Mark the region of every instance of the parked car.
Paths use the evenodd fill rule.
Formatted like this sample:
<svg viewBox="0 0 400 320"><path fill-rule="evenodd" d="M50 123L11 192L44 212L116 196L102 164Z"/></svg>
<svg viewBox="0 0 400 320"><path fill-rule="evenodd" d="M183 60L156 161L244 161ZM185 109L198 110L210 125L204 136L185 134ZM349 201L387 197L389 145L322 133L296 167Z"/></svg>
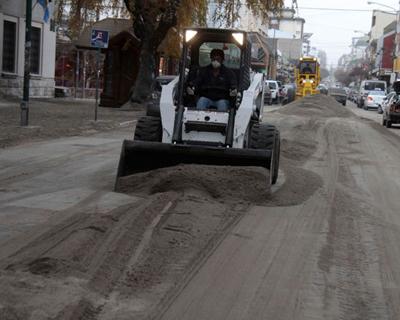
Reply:
<svg viewBox="0 0 400 320"><path fill-rule="evenodd" d="M265 82L269 87L271 91L271 96L273 104L274 103L278 103L279 101L279 86L277 82L278 81L272 80L266 80L266 82Z"/></svg>
<svg viewBox="0 0 400 320"><path fill-rule="evenodd" d="M387 91L387 86L385 81L377 80L363 80L361 83L358 97L357 102L357 106L360 108L364 107L364 103L370 91L375 91L379 90L385 92Z"/></svg>
<svg viewBox="0 0 400 320"><path fill-rule="evenodd" d="M350 90L350 92L348 96L348 100L349 100L357 104L357 97L359 93L358 89L357 89L354 88Z"/></svg>
<svg viewBox="0 0 400 320"><path fill-rule="evenodd" d="M293 83L289 83L291 84L285 84L283 89L285 93L285 95L282 101L283 106L284 105L291 102L295 100L296 94L296 85Z"/></svg>
<svg viewBox="0 0 400 320"><path fill-rule="evenodd" d="M394 124L399 124L400 122L400 81L398 81L393 84L393 88L395 91L395 93L385 105L383 109L382 120L382 125L387 126L385 127L389 128Z"/></svg>
<svg viewBox="0 0 400 320"><path fill-rule="evenodd" d="M147 109L146 114L148 116L160 116L160 112L159 105L161 96L162 86L167 84L177 77L176 75L162 75L164 76L159 76L155 78L153 82L152 87L151 99L147 105Z"/></svg>
<svg viewBox="0 0 400 320"><path fill-rule="evenodd" d="M296 97L296 84L294 83L284 84L285 97L282 101L283 106L284 105L286 104L294 101Z"/></svg>
<svg viewBox="0 0 400 320"><path fill-rule="evenodd" d="M338 102L345 106L347 101L347 95L345 90L344 89L344 88L335 87L331 87L328 91L330 96L334 97L336 100Z"/></svg>
<svg viewBox="0 0 400 320"><path fill-rule="evenodd" d="M377 108L378 114L382 114L383 113L383 109L387 107L387 105L391 99L392 97L396 95L396 92L393 91L388 94L387 94L380 105L378 105L378 110Z"/></svg>
<svg viewBox="0 0 400 320"><path fill-rule="evenodd" d="M372 108L374 109L378 109L379 106L383 104L382 103L385 97L385 92L380 90L372 90L374 91L369 91L369 92L364 100L363 106L364 110L367 110Z"/></svg>
<svg viewBox="0 0 400 320"><path fill-rule="evenodd" d="M286 94L284 86L283 86L281 81L276 81L278 84L278 102L281 103L285 97Z"/></svg>
<svg viewBox="0 0 400 320"><path fill-rule="evenodd" d="M273 102L271 89L270 88L268 84L266 82L264 90L264 104L272 105Z"/></svg>
<svg viewBox="0 0 400 320"><path fill-rule="evenodd" d="M323 84L319 84L317 87L317 91L318 89L320 93L323 94L327 95L328 93L328 87Z"/></svg>

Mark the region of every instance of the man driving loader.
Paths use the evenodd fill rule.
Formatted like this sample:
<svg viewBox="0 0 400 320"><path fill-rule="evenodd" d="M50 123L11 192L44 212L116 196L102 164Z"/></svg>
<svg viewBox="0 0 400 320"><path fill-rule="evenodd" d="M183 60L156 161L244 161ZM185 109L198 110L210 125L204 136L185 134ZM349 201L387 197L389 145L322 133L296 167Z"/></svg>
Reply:
<svg viewBox="0 0 400 320"><path fill-rule="evenodd" d="M237 95L237 82L235 72L223 65L224 57L224 52L220 49L213 49L210 54L211 63L207 66L200 69L198 75L192 84L192 86L189 85L186 92L190 95L198 94L200 98L198 100L196 105L198 110L204 110L212 107L216 107L218 111L222 111L223 112L228 110L230 104L229 99Z"/></svg>

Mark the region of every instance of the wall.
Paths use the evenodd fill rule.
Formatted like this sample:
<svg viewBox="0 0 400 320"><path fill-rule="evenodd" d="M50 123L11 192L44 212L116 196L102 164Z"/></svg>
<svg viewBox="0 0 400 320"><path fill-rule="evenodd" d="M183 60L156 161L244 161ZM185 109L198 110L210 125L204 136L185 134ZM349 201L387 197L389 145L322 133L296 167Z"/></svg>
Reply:
<svg viewBox="0 0 400 320"><path fill-rule="evenodd" d="M1 0L0 9L0 69L1 73L0 78L0 95L9 96L22 97L22 93L24 70L25 23L25 0ZM32 15L32 26L41 28L40 65L39 74L35 75L31 75L31 84L30 95L33 97L54 97L55 50L56 46L56 33L50 30L50 23L43 23L43 17L44 13L43 9L40 5L36 5L33 10ZM17 39L16 62L16 68L15 73L6 73L2 71L3 39L3 30L4 20L10 20L17 23Z"/></svg>
<svg viewBox="0 0 400 320"><path fill-rule="evenodd" d="M383 31L385 27L396 19L396 15L394 14L383 12L378 10L374 10L373 13L371 24L371 30L370 41L379 39L379 37L383 35ZM374 18L375 16L375 24L373 27L372 25Z"/></svg>
<svg viewBox="0 0 400 320"><path fill-rule="evenodd" d="M282 13L280 17L275 17L271 19L271 24L277 24L278 29L284 32L288 33L293 34L293 39L278 39L278 49L286 59L299 59L303 54L303 44L304 26L305 20L301 18L294 17L295 11L286 9Z"/></svg>
<svg viewBox="0 0 400 320"><path fill-rule="evenodd" d="M302 53L302 49L303 43L301 39L292 39L294 40L288 39L281 39L279 40L278 41L278 50L281 51L283 56L287 59L298 59L303 55Z"/></svg>
<svg viewBox="0 0 400 320"><path fill-rule="evenodd" d="M393 63L394 43L395 38L395 34L394 32L384 37L383 42L383 47L384 49L383 54L382 67L388 69L392 69Z"/></svg>

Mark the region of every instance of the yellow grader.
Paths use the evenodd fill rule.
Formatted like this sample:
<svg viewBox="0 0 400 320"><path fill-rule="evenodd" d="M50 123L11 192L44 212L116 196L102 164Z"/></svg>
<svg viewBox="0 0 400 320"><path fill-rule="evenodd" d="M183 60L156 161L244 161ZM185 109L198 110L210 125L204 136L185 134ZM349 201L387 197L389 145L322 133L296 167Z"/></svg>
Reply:
<svg viewBox="0 0 400 320"><path fill-rule="evenodd" d="M297 98L302 97L309 95L313 95L319 93L317 88L320 82L320 66L317 58L311 57L301 57L296 67L295 72L296 82L297 86L296 95Z"/></svg>

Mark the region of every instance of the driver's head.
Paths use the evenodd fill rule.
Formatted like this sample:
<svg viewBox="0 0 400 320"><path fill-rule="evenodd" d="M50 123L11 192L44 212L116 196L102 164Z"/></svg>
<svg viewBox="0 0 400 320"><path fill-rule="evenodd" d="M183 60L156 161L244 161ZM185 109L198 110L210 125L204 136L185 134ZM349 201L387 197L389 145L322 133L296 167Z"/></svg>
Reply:
<svg viewBox="0 0 400 320"><path fill-rule="evenodd" d="M215 68L219 68L223 62L224 60L224 51L220 49L213 49L210 53L210 57L212 66Z"/></svg>

